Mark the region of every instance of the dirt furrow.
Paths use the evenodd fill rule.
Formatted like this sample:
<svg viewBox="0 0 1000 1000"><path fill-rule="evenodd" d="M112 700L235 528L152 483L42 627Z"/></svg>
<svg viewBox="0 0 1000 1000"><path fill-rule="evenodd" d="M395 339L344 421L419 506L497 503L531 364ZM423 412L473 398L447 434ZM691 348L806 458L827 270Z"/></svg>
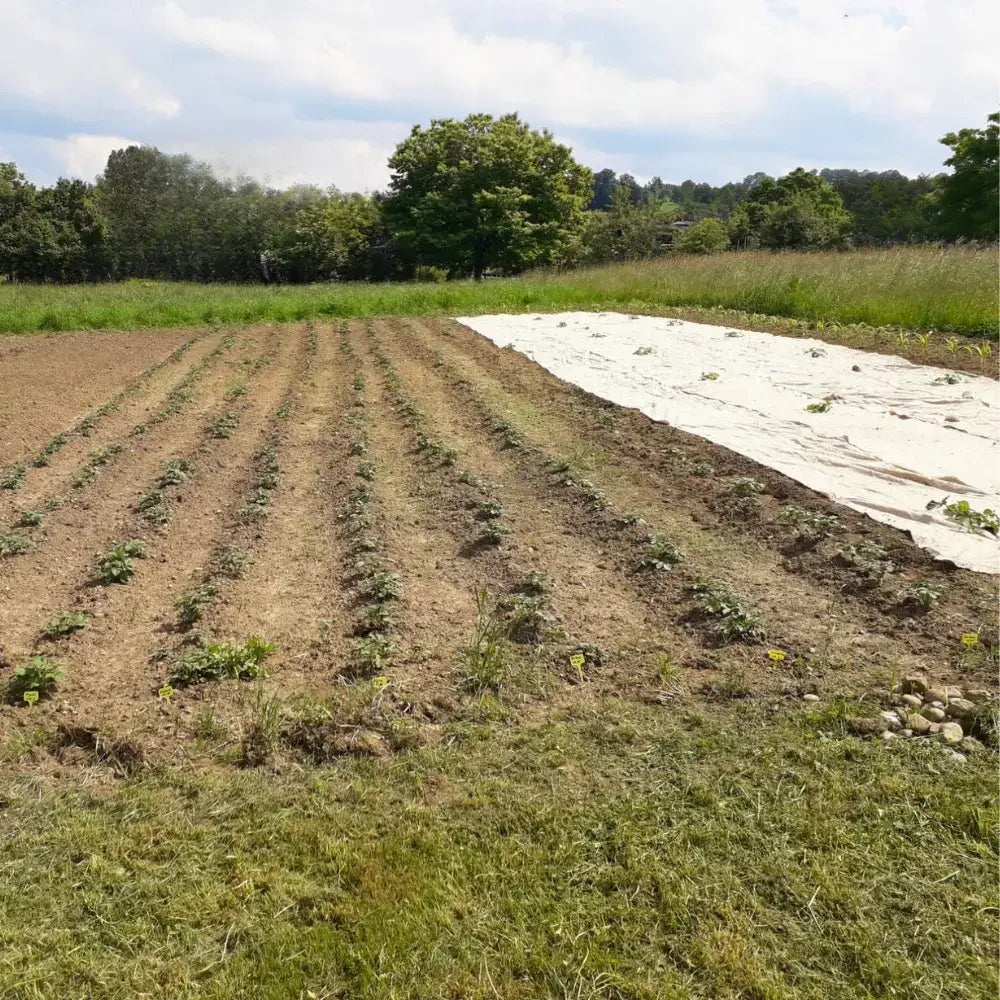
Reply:
<svg viewBox="0 0 1000 1000"><path fill-rule="evenodd" d="M171 519L159 531L146 526L133 507L102 527L116 538L142 538L148 543L147 557L136 560L135 577L125 585L98 586L91 581L90 562L61 588L47 593L45 602L34 602L32 626L34 634L46 618L70 605L91 615L85 628L62 642L40 642L35 648L64 662L67 676L61 684L61 698L85 724L142 734L149 739L167 736L172 726L160 717L169 713L156 697L156 690L166 677L167 665L151 662L151 654L170 639L175 616L173 602L189 580L196 577L209 562L224 521L245 501L252 458L273 426L290 386L301 373L302 331L291 330L278 338L276 358L248 380L249 393L232 406L241 413L238 425L230 438L197 437L187 455L192 469L187 480L171 489ZM28 641L27 629L21 639Z"/></svg>
<svg viewBox="0 0 1000 1000"><path fill-rule="evenodd" d="M545 458L553 456L592 479L617 511L641 516L657 531L662 531L688 555L679 578L706 576L722 579L756 604L769 628L769 643L782 646L805 664L806 679L833 671L846 678L854 668L893 670L921 667L923 663L890 637L875 634L841 594L813 586L809 580L790 573L774 555L758 543L740 547L710 524L698 524L683 505L678 507L665 498L656 486L613 474L616 470L602 470L604 455L571 428L554 426L527 401L484 374L444 338L436 337L421 324L397 323L400 346L427 359L438 377L449 379L457 405L482 425L496 427L498 419L531 442L528 448L512 450L525 476L541 492L551 490L552 480L544 466ZM685 594L683 607L693 609L691 596Z"/></svg>
<svg viewBox="0 0 1000 1000"><path fill-rule="evenodd" d="M197 398L154 431L134 439L132 447L120 455L84 494L48 514L38 548L25 554L0 560L0 640L9 649L24 649L30 642L40 614L70 594L104 542L114 538L114 526L129 521L135 504L161 470L163 461L194 451L204 440L208 423L221 411L245 407L248 396L230 403L223 399L226 386L233 378L233 371L225 368L209 373ZM247 341L245 348L259 352L264 348L264 333L258 329Z"/></svg>
<svg viewBox="0 0 1000 1000"><path fill-rule="evenodd" d="M28 464L50 438L73 427L120 392L125 384L140 377L142 372L163 363L186 342L204 335L204 331L184 330L132 332L82 332L71 335L33 336L0 339L0 471L18 460Z"/></svg>
<svg viewBox="0 0 1000 1000"><path fill-rule="evenodd" d="M808 577L815 586L856 599L855 615L865 619L868 629L903 639L925 655L939 658L954 653L956 637L993 617L996 578L964 571L935 559L912 543L908 536L835 503L784 476L721 447L648 418L636 411L614 406L560 380L518 352L503 351L455 321L434 321L425 324L436 345L450 344L475 368L477 380L515 393L527 422L545 427L550 437L563 439L601 466L600 475L658 491L671 506L687 511L692 520L731 537L733 545L766 548L795 578ZM880 588L859 591L854 570L835 555L838 550L856 543L879 545L891 559L896 569ZM836 526L825 541L808 538L788 520L806 512L836 519ZM912 588L926 582L939 593L932 608L921 607L912 597ZM734 482L757 480L763 491L750 498L733 496ZM588 444L581 447L581 433Z"/></svg>
<svg viewBox="0 0 1000 1000"><path fill-rule="evenodd" d="M315 331L315 353L297 384L275 448L279 480L271 493L268 516L260 524L251 567L241 578L228 586L206 616L206 628L216 635L244 640L254 633L279 646L267 665L278 690L317 694L329 689L332 677L343 667L347 653L346 631L350 617L349 601L341 585L343 557L338 521L347 455L344 419L350 404L350 386L334 328L324 324Z"/></svg>
<svg viewBox="0 0 1000 1000"><path fill-rule="evenodd" d="M440 367L414 351L402 350L394 335L395 323L387 322L376 329L376 342L387 352L406 389L418 403L433 433L459 450L459 468L495 484L512 535L497 552L499 566L490 572L490 579L510 586L533 572L548 575L556 624L565 634L565 640L557 645L561 655L589 645L601 649L600 678L620 691L637 687L648 692L662 685L654 664L665 656L677 661L695 662L703 651L695 635L685 627L673 604L664 600L648 578L622 571L617 535L596 536L581 526L581 511L553 490L541 495L533 483L526 481L511 449L499 448L457 401L440 373ZM455 494L454 474L443 477L442 494ZM732 650L729 655L742 660L744 651Z"/></svg>
<svg viewBox="0 0 1000 1000"><path fill-rule="evenodd" d="M116 448L127 444L152 417L167 409L180 393L189 392L225 351L222 332L212 336L203 336L172 364L166 364L122 390L120 399L111 401L103 407L107 411L98 417L93 413L82 422L53 438L47 446L51 453L32 456L24 463L25 473L20 489L13 491L0 491L0 524L13 524L18 510L31 509L44 510L46 502L55 497L70 497L74 495L74 479L88 462L88 457L103 450L113 458ZM177 371L178 363L183 364L183 372Z"/></svg>

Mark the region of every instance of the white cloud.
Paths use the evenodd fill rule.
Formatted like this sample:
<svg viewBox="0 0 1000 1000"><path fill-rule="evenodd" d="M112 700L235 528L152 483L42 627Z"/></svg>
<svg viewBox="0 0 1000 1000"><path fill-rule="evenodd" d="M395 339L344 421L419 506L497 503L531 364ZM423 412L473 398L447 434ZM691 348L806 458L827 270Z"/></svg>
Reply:
<svg viewBox="0 0 1000 1000"><path fill-rule="evenodd" d="M64 141L53 141L57 151L57 158L61 159L64 165L64 173L70 176L91 180L103 171L110 153L114 150L140 144L135 140L117 136L85 134L72 134Z"/></svg>
<svg viewBox="0 0 1000 1000"><path fill-rule="evenodd" d="M0 116L0 134L30 133L58 144L48 153L69 172L87 175L121 132L170 151L187 151L232 173L246 171L280 184L307 181L370 189L385 185L385 159L412 121L479 111L520 111L531 123L581 137L592 157L574 142L584 162L678 179L673 170L697 177L739 176L811 155L844 164L863 161L934 170L943 158L936 137L951 129L979 123L996 104L994 38L1000 25L1000 6L984 0L715 0L536 0L530 5L483 5L480 0L283 0L165 0L139 4L119 0L5 0L0 44L0 93L18 117Z"/></svg>

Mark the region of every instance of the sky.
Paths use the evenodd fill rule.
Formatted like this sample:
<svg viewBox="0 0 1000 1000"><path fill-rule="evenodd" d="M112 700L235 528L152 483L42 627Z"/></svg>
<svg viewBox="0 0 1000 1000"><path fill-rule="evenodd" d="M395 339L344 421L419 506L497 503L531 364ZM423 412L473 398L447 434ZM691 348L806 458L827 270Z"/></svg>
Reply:
<svg viewBox="0 0 1000 1000"><path fill-rule="evenodd" d="M517 111L535 127L546 127L586 165L676 182L689 178L719 184L760 170L777 176L799 166L899 170L909 175L938 171L948 151L937 142L945 132L982 124L997 104L997 60L992 46L1000 35L1000 5L990 0L569 0L280 0L3 0L0 21L0 161L13 160L33 182L46 185L62 175L94 179L112 149L135 143L191 154L227 175L245 173L280 187L302 182L368 192L386 187L388 155L414 124L472 113Z"/></svg>

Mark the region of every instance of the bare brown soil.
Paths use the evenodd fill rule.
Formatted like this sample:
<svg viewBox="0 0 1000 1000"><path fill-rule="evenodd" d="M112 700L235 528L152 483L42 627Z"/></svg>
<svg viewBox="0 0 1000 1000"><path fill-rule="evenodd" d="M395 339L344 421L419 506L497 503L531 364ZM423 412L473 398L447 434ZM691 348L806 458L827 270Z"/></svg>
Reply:
<svg viewBox="0 0 1000 1000"><path fill-rule="evenodd" d="M34 655L59 661L65 673L52 699L0 706L0 737L66 722L137 741L150 754L186 753L207 730L223 728L238 748L266 697L278 697L310 720L294 739L324 724L326 744L351 747L375 716L384 724L378 740L398 738L397 725L420 724L428 740L443 722L499 715L515 720L573 710L586 700L615 697L691 706L744 698L797 699L808 693L879 699L897 674L919 670L942 682L995 684L995 580L932 561L908 539L731 452L585 394L448 320L390 320L371 323L250 328L227 338L217 330L142 381L81 440L73 439L4 500L4 513L63 494L40 527L14 529L37 544L29 553L0 559L0 684ZM33 393L49 435L120 391L142 367L133 351L118 377L70 407L62 383L41 380L25 360L36 345L49 365L71 369L82 335L17 343L16 391ZM255 634L276 645L263 687L221 680L161 693L175 663L202 642L245 641ZM707 578L722 580L758 613L765 635L753 641L724 641L692 588ZM502 676L487 679L468 650L490 614L502 623L533 594L538 616L505 644ZM97 555L123 539L143 539L149 549L127 584L102 584L94 578ZM836 551L863 539L887 550L895 567L876 587L864 587ZM779 518L788 503L838 517L830 537L807 544ZM91 451L112 444L123 445L90 484L75 490L71 477ZM374 573L394 574L400 593L385 600L383 624L370 629ZM62 639L43 639L39 630L65 610L88 613L86 627ZM668 538L683 554L671 569L644 566L651 533ZM927 580L941 592L935 607L923 611L905 600L906 586ZM198 622L182 622L175 601L208 585ZM139 500L158 488L169 516L158 526L145 520ZM742 476L758 479L764 490L749 503L734 503L732 484ZM243 571L220 576L215 563L220 547L240 553ZM189 463L183 483L156 485L167 460ZM382 635L392 655L366 661L359 651L372 636ZM227 412L237 415L229 437L214 436L210 427ZM185 385L183 404L165 412L177 384ZM982 638L973 652L959 642L971 630ZM164 350L184 342L157 334Z"/></svg>
<svg viewBox="0 0 1000 1000"><path fill-rule="evenodd" d="M134 332L83 332L71 336L57 335L18 339L5 337L0 343L0 469L23 457L29 458L45 441L76 423L124 387L127 382L166 357L183 343L197 336L196 330Z"/></svg>

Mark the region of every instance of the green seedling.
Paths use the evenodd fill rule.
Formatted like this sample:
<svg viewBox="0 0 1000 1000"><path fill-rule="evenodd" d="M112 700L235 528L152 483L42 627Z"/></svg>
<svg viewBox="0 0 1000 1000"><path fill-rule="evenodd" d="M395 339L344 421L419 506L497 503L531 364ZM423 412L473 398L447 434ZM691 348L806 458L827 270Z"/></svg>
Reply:
<svg viewBox="0 0 1000 1000"><path fill-rule="evenodd" d="M763 493L765 489L765 484L751 477L737 477L731 481L727 490L728 495L735 497L750 497Z"/></svg>
<svg viewBox="0 0 1000 1000"><path fill-rule="evenodd" d="M356 475L368 481L375 480L376 470L374 463L368 461L364 461L359 463L356 469Z"/></svg>
<svg viewBox="0 0 1000 1000"><path fill-rule="evenodd" d="M251 636L245 644L227 642L209 645L188 653L177 662L169 679L169 684L180 688L221 679L248 680L266 676L264 661L278 648L256 636Z"/></svg>
<svg viewBox="0 0 1000 1000"><path fill-rule="evenodd" d="M824 413L829 411L832 407L832 403L829 399L825 399L819 402L808 404L805 408L808 412L815 413Z"/></svg>
<svg viewBox="0 0 1000 1000"><path fill-rule="evenodd" d="M48 465L50 457L56 453L67 443L68 439L65 435L60 434L50 439L39 454L34 459L32 463L35 467L43 467Z"/></svg>
<svg viewBox="0 0 1000 1000"><path fill-rule="evenodd" d="M895 566L884 549L875 543L864 541L859 541L845 546L837 551L838 559L857 570L862 585L869 589L876 587L881 583L885 576L895 570Z"/></svg>
<svg viewBox="0 0 1000 1000"><path fill-rule="evenodd" d="M941 595L940 588L926 581L918 581L909 585L904 594L904 603L918 605L925 610L930 610L938 601Z"/></svg>
<svg viewBox="0 0 1000 1000"><path fill-rule="evenodd" d="M503 517L505 512L503 505L498 499L490 498L479 503L476 509L476 514L479 519L484 520L495 520Z"/></svg>
<svg viewBox="0 0 1000 1000"><path fill-rule="evenodd" d="M205 583L187 591L175 599L174 605L177 612L178 622L181 628L188 629L201 620L204 607L209 604L217 592L217 588L211 584Z"/></svg>
<svg viewBox="0 0 1000 1000"><path fill-rule="evenodd" d="M210 570L213 575L235 579L242 576L246 562L246 554L237 547L223 544L219 546L213 551L210 564Z"/></svg>
<svg viewBox="0 0 1000 1000"><path fill-rule="evenodd" d="M540 596L551 592L552 586L552 577L547 573L540 570L531 570L526 575L519 585L517 589L524 594Z"/></svg>
<svg viewBox="0 0 1000 1000"><path fill-rule="evenodd" d="M212 437L218 439L225 439L231 437L239 423L239 414L234 411L228 411L227 413L213 421L210 426L209 432Z"/></svg>
<svg viewBox="0 0 1000 1000"><path fill-rule="evenodd" d="M933 510L940 507L944 507L944 514L950 519L966 528L969 532L982 531L995 535L1000 534L1000 519L994 511L988 508L980 512L971 507L968 502L964 500L948 503L948 496L939 501L930 501L926 506L926 510Z"/></svg>
<svg viewBox="0 0 1000 1000"><path fill-rule="evenodd" d="M37 701L51 696L56 690L58 683L64 676L61 665L45 656L37 656L15 669L7 684L5 690L5 698L10 704L26 703L30 705Z"/></svg>
<svg viewBox="0 0 1000 1000"><path fill-rule="evenodd" d="M366 677L383 673L391 664L395 652L395 648L390 638L382 634L372 634L358 640L353 648L349 668L351 676Z"/></svg>
<svg viewBox="0 0 1000 1000"><path fill-rule="evenodd" d="M713 619L712 630L723 642L749 642L761 640L765 637L765 629L759 616L749 605L745 598L730 591L723 583L712 580L698 580L689 589L697 595L703 614Z"/></svg>
<svg viewBox="0 0 1000 1000"><path fill-rule="evenodd" d="M780 515L781 521L796 528L800 539L810 542L816 542L828 536L835 527L839 526L839 519L833 515L828 515L795 506L787 506L782 508Z"/></svg>
<svg viewBox="0 0 1000 1000"><path fill-rule="evenodd" d="M161 492L154 490L149 493L142 495L136 505L136 509L146 522L153 525L165 525L170 519L170 509Z"/></svg>
<svg viewBox="0 0 1000 1000"><path fill-rule="evenodd" d="M387 632L394 628L396 621L395 615L390 605L385 603L374 603L364 606L359 614L355 628L355 634L363 636Z"/></svg>
<svg viewBox="0 0 1000 1000"><path fill-rule="evenodd" d="M953 355L957 354L957 351L959 347L959 339L955 336L947 338L946 345L949 352Z"/></svg>
<svg viewBox="0 0 1000 1000"><path fill-rule="evenodd" d="M52 640L63 638L85 628L89 617L86 613L78 611L71 611L58 613L54 618L41 629L39 634L41 638Z"/></svg>
<svg viewBox="0 0 1000 1000"><path fill-rule="evenodd" d="M366 454L369 448L369 442L367 436L363 435L350 441L349 446L349 454L352 456L358 456Z"/></svg>
<svg viewBox="0 0 1000 1000"><path fill-rule="evenodd" d="M137 540L130 540L117 544L99 557L97 567L97 578L102 584L119 583L125 583L135 574L135 558L144 558L146 554L146 546L144 542Z"/></svg>
<svg viewBox="0 0 1000 1000"><path fill-rule="evenodd" d="M478 542L483 545L490 546L499 546L508 533L507 529L505 528L496 521L490 521L484 527L478 538Z"/></svg>
<svg viewBox="0 0 1000 1000"><path fill-rule="evenodd" d="M683 561L683 553L664 536L657 534L650 534L647 539L647 547L646 552L639 562L638 568L667 572Z"/></svg>
<svg viewBox="0 0 1000 1000"><path fill-rule="evenodd" d="M17 463L0 472L0 490L4 490L15 491L20 489L22 485L27 471L25 466L21 463Z"/></svg>
<svg viewBox="0 0 1000 1000"><path fill-rule="evenodd" d="M30 539L21 535L4 533L0 532L0 557L14 556L24 554L36 548L36 543Z"/></svg>
<svg viewBox="0 0 1000 1000"><path fill-rule="evenodd" d="M185 482L191 469L190 463L183 459L167 460L163 465L163 471L157 480L157 484L161 489L172 485L179 485Z"/></svg>
<svg viewBox="0 0 1000 1000"><path fill-rule="evenodd" d="M711 381L718 380L719 376L719 372L715 371L711 371L707 372L703 372L700 377L700 380L709 380Z"/></svg>
<svg viewBox="0 0 1000 1000"><path fill-rule="evenodd" d="M40 526L43 522L43 514L40 510L29 508L24 508L19 511L18 519L15 524L15 527L24 527L24 528Z"/></svg>
<svg viewBox="0 0 1000 1000"><path fill-rule="evenodd" d="M375 602L381 603L399 598L402 594L402 585L399 575L391 572L375 572L371 579L367 591L368 596Z"/></svg>
<svg viewBox="0 0 1000 1000"><path fill-rule="evenodd" d="M647 356L651 355L655 353L654 348L647 346L641 346L632 353L638 356Z"/></svg>

